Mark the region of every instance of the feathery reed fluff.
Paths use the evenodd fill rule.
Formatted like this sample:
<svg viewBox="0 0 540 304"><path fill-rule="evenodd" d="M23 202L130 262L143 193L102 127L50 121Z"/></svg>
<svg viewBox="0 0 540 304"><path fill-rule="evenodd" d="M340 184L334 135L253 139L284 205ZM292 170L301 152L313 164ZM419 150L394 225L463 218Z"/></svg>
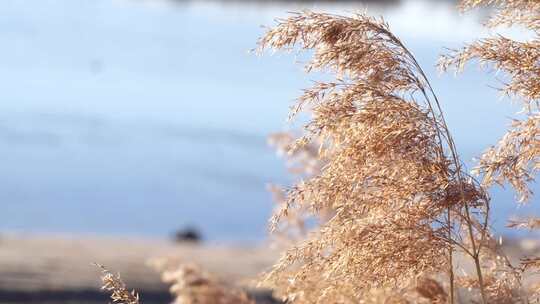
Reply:
<svg viewBox="0 0 540 304"><path fill-rule="evenodd" d="M268 141L271 146L275 147L279 155L285 156L289 172L298 179L310 178L319 174L325 164L318 158L318 144L314 143L304 145L293 151L289 148L297 141L297 136L291 132L274 133L269 137ZM294 210L288 210L287 219L280 222L280 227L276 226L272 235L275 244L279 242L285 246L299 239L305 238L310 228L308 223L310 219L310 211L305 208L298 208ZM281 209L287 202L286 191L281 187L273 184L268 186L268 190L272 193L273 199L276 204L275 212L279 213ZM320 221L324 221L331 217L332 210L329 208L319 210L318 216Z"/></svg>
<svg viewBox="0 0 540 304"><path fill-rule="evenodd" d="M480 253L489 237L487 229L489 199L480 186L464 171L435 93L414 57L398 38L393 35L384 21L361 14L348 17L304 11L281 20L259 40L259 51L269 48L290 50L301 49L311 51L312 58L306 65L307 72L316 71L328 72L335 76L335 80L316 83L299 97L292 116L305 109L313 115L303 135L290 149L291 153L315 142L319 146L317 158L325 164L317 175L308 178L288 190L286 202L270 223L274 229L296 210L307 210L320 225L308 237L288 250L265 278L265 284L277 289L285 299L293 303L348 303L369 302L367 297L379 288L408 288L417 283L417 277L448 272L449 300L454 303L454 269L452 259L456 251L464 252L475 261L480 291L486 302L480 262ZM321 210L333 210L330 218L321 221Z"/></svg>
<svg viewBox="0 0 540 304"><path fill-rule="evenodd" d="M508 182L515 190L518 202L528 202L533 194L530 187L540 169L540 109L539 105L540 91L540 42L539 38L540 28L540 2L524 0L463 0L459 6L464 11L483 6L493 6L495 12L485 24L491 28L502 26L517 26L528 31L531 38L525 41L519 41L500 35L475 41L459 50L453 50L441 57L438 65L443 72L453 68L460 73L468 62L477 61L483 68L497 71L502 80L501 92L512 99L517 100L521 103L521 113L523 118L513 120L510 128L496 146L490 148L481 156L478 165L472 172L482 177L482 184L486 187L496 184L503 185ZM491 259L492 264L504 263L505 272L490 271L493 281L504 282L504 284L493 284L492 288L488 285L488 292L495 295L495 299L502 299L499 303L517 303L519 298L523 303L537 302L540 300L538 286L523 286L521 279L525 274L538 272L540 265L538 257L523 257L520 266L511 266L507 259ZM527 219L509 221L508 227L535 229L540 228L540 219L531 216Z"/></svg>
<svg viewBox="0 0 540 304"><path fill-rule="evenodd" d="M153 267L161 273L162 281L171 285L170 292L175 298L173 303L180 304L254 304L254 302L248 297L246 293L234 287L224 284L207 273L202 271L197 265L180 263L169 259L156 259L149 262Z"/></svg>
<svg viewBox="0 0 540 304"><path fill-rule="evenodd" d="M140 304L138 292L136 294L135 290L129 291L124 283L121 278L119 274L114 274L108 270L105 266L97 264L94 264L101 269L102 273L101 279L102 283L101 289L107 291L111 293L111 299L113 303L124 304Z"/></svg>
<svg viewBox="0 0 540 304"><path fill-rule="evenodd" d="M487 26L492 27L501 26L519 26L528 30L533 37L527 41L520 42L501 35L490 38L478 40L466 46L460 50L455 50L440 59L439 66L444 72L453 66L458 71L462 71L466 63L476 59L483 67L501 71L504 83L500 89L503 93L521 102L524 119L515 119L510 128L496 146L487 150L482 156L475 172L482 175L484 185L489 186L495 183L502 185L507 182L516 190L518 202L527 202L531 197L530 184L540 169L540 110L538 101L540 97L540 42L538 34L540 33L540 2L536 1L516 0L498 1L488 0L466 0L461 3L462 10L469 10L479 6L495 4L496 13L487 21Z"/></svg>

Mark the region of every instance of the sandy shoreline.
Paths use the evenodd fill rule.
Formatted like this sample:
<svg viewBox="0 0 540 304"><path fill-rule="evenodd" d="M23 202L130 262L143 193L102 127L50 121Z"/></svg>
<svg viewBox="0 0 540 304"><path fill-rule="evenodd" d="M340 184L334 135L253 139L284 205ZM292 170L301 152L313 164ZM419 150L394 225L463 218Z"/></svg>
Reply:
<svg viewBox="0 0 540 304"><path fill-rule="evenodd" d="M241 285L254 278L273 263L277 255L266 248L234 245L200 244L202 245L177 244L166 240L88 237L1 235L0 240L0 303L25 302L36 302L32 299L40 298L40 302L55 301L68 302L83 298L89 300L96 297L101 299L103 295L99 294L99 271L92 263L99 263L120 274L129 287L138 290L147 303L154 301L164 303L163 300L168 299L167 286L160 281L159 273L147 265L149 259L163 257L172 257L181 261L198 264L217 276L237 283Z"/></svg>

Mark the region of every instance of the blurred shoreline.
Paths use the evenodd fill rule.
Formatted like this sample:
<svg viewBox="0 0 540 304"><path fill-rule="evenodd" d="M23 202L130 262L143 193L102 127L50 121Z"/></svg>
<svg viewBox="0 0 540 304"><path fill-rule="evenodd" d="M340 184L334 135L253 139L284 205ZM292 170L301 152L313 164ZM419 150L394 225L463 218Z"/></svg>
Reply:
<svg viewBox="0 0 540 304"><path fill-rule="evenodd" d="M269 297L268 292L251 289L247 283L272 264L277 254L265 248L253 246L182 243L177 243L161 239L58 236L8 234L0 236L0 303L103 303L107 302L108 295L101 292L99 283L100 271L92 263L99 263L107 266L111 271L120 273L129 288L139 292L144 303L167 303L171 301L167 285L161 282L159 274L148 265L149 260L157 258L171 258L180 263L194 263L220 278L224 278L247 290L257 297Z"/></svg>
<svg viewBox="0 0 540 304"><path fill-rule="evenodd" d="M90 304L105 303L109 301L107 294L100 291L100 271L93 263L103 264L114 273L119 273L129 289L134 289L140 293L142 302L147 304L168 303L172 301L167 285L161 282L159 274L149 265L149 261L158 258L165 258L168 262L197 265L217 278L243 289L260 303L278 303L272 296L271 291L255 289L253 283L261 273L271 267L279 256L278 252L266 244L256 245L196 243L187 242L179 243L163 239L101 236L46 235L12 234L0 234L0 304L29 303L76 303ZM537 239L523 238L508 238L503 241L504 250L512 262L518 262L520 257L537 254L540 250L540 243Z"/></svg>

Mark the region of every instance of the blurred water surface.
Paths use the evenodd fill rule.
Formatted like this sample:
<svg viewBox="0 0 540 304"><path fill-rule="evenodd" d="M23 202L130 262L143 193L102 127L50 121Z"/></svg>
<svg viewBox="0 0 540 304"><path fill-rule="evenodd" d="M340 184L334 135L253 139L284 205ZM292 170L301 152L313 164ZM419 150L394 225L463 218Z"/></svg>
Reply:
<svg viewBox="0 0 540 304"><path fill-rule="evenodd" d="M285 16L287 12L304 8L346 13L367 7L370 13L385 16L393 29L413 51L433 81L460 149L468 162L500 137L516 109L488 86L498 84L474 67L458 79L450 75L439 76L433 65L444 47L456 47L481 35L488 35L479 24L482 13L459 16L451 2L425 1L405 1L398 5L380 6L369 4L306 4L302 5L201 2L82 0L54 0L28 1L4 0L0 5L0 90L0 158L3 164L0 173L0 231L164 236L183 225L198 226L210 240L260 241L265 235L267 219L272 207L271 197L264 188L267 183L287 184L290 180L282 162L266 144L267 134L288 128L285 118L293 100L314 76L306 77L292 55L257 57L248 53L264 30L259 25L272 25L274 17ZM511 192L498 190L493 193L496 213L495 227L503 233L504 218L515 209ZM530 212L531 208L521 208L518 213Z"/></svg>

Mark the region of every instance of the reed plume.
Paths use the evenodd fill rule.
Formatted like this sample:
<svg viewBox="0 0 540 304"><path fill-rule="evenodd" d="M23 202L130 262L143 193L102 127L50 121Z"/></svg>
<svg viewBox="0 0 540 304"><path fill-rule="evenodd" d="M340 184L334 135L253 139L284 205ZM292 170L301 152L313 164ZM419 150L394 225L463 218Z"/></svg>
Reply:
<svg viewBox="0 0 540 304"><path fill-rule="evenodd" d="M182 304L254 304L254 301L249 298L246 293L236 288L226 284L218 280L208 273L203 271L197 266L193 264L178 263L169 259L155 259L149 262L155 269L161 272L162 281L171 285L170 292L175 298L173 303Z"/></svg>
<svg viewBox="0 0 540 304"><path fill-rule="evenodd" d="M272 231L295 231L293 240L278 262L263 278L262 285L272 288L288 303L528 303L539 299L540 286L523 287L523 275L540 269L540 257L524 257L518 267L514 266L501 250L501 244L493 239L489 229L490 199L485 189L492 184L509 182L516 190L520 202L531 198L530 184L539 169L539 103L540 91L538 38L522 43L502 36L481 40L442 57L438 65L444 70L454 67L461 71L466 62L474 59L503 72L508 78L502 89L504 93L521 101L526 118L515 122L497 146L490 149L481 157L476 172L482 176L482 184L467 173L446 123L440 103L428 79L413 55L392 32L384 20L361 14L345 16L304 11L279 20L259 41L259 52L269 49L307 52L313 57L305 64L306 71L331 74L304 91L292 112L291 119L304 110L311 117L299 139L283 133L270 139L288 156L292 170L299 178L299 182L284 192L272 187L279 205L270 223ZM171 284L176 303L253 303L245 294L218 281L194 266L178 266L161 268L164 281ZM520 24L537 35L540 29L540 2L521 0L467 0L462 2L463 10L491 3L499 7L488 26ZM119 278L105 271L104 286L122 303L139 303L136 294L128 292ZM540 228L539 219L533 218L509 223L514 227ZM457 274L456 258L463 258L473 272Z"/></svg>
<svg viewBox="0 0 540 304"><path fill-rule="evenodd" d="M111 293L110 297L113 303L124 304L140 304L138 292L136 294L135 290L129 291L124 283L121 278L119 274L114 274L108 270L105 266L97 264L94 264L101 269L102 273L101 279L102 285L101 289L107 291Z"/></svg>
<svg viewBox="0 0 540 304"><path fill-rule="evenodd" d="M540 169L540 112L538 101L540 97L540 68L537 64L540 60L540 2L521 0L463 0L459 6L464 11L483 6L490 6L496 10L486 23L487 27L494 28L500 26L516 26L526 29L532 38L525 41L518 41L502 35L478 40L458 50L453 50L441 57L438 65L443 72L453 68L460 73L469 61L477 61L484 69L497 71L502 80L500 90L503 94L520 103L522 118L513 120L509 129L496 146L491 147L481 156L478 165L472 172L482 177L482 183L486 187L496 184L503 185L508 182L515 190L517 201L521 203L529 201L533 194L530 186L534 182L534 178ZM538 288L525 288L520 279L528 273L537 272L540 265L537 257L523 257L520 266L512 266L508 260L491 258L493 264L504 262L506 271L502 272L492 271L492 281L497 280L501 282L505 280L504 284L494 284L489 292L496 299L502 298L501 303L517 303L519 298L523 302L538 301ZM508 227L519 228L538 229L540 220L536 217L531 216L527 219L510 220Z"/></svg>
<svg viewBox="0 0 540 304"><path fill-rule="evenodd" d="M489 186L495 183L502 185L507 182L516 190L518 202L525 202L530 200L532 193L530 186L540 169L540 114L538 101L540 97L540 68L538 64L540 57L540 2L536 1L514 0L508 1L468 0L461 3L461 10L469 10L479 6L494 5L496 12L486 23L488 27L505 26L518 26L529 30L532 38L526 41L519 41L500 35L494 37L478 40L458 50L454 50L440 58L439 67L444 71L454 67L458 72L463 70L467 62L474 60L478 61L482 67L500 72L502 83L500 89L502 93L520 102L522 107L521 112L526 118L520 119L514 119L509 130L502 138L497 145L488 149L481 157L478 165L475 169L475 173L482 175L484 185Z"/></svg>
<svg viewBox="0 0 540 304"><path fill-rule="evenodd" d="M292 132L282 132L273 134L268 139L268 143L276 149L279 155L283 156L286 160L288 171L298 180L309 178L318 175L325 164L318 157L319 144L313 143L308 144L293 150L291 148L299 137ZM303 208L297 208L293 210L289 210L287 214L287 219L282 221L275 227L272 235L274 244L285 246L300 239L305 238L310 229L309 223L311 218L309 210L304 206ZM286 190L281 186L271 184L267 188L271 193L276 206L274 213L279 214L287 202ZM329 206L325 208L318 211L318 221L325 221L330 218L333 212Z"/></svg>
<svg viewBox="0 0 540 304"><path fill-rule="evenodd" d="M439 102L427 78L414 57L398 38L392 34L384 20L359 14L349 17L309 12L304 12L282 19L259 40L259 51L269 48L290 50L301 49L312 51L313 57L306 65L306 71L326 71L335 76L335 80L316 83L301 95L291 117L304 110L313 115L303 135L290 149L291 153L313 143L319 146L317 158L325 164L317 175L308 178L288 190L286 202L270 222L273 230L297 210L306 210L320 224L310 235L287 251L265 279L265 284L278 289L286 300L296 303L357 303L366 300L365 296L380 288L409 288L421 276L447 272L449 276L449 300L454 302L454 283L453 256L456 251L463 252L474 259L482 297L486 301L480 265L480 253L489 236L487 227L489 199L479 184L464 171L450 133L446 125ZM334 211L330 218L321 221L321 209Z"/></svg>

